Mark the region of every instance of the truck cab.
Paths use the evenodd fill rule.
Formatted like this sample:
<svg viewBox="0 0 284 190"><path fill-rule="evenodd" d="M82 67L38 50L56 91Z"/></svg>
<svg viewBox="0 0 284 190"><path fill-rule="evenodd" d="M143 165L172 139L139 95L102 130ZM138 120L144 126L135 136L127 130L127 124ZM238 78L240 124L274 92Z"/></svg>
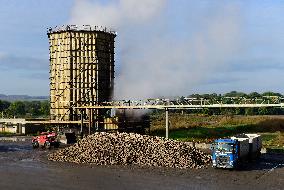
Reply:
<svg viewBox="0 0 284 190"><path fill-rule="evenodd" d="M239 156L238 153L239 146L238 145L238 141L233 139L218 139L214 141L211 146L212 155L212 159L213 167L220 168L235 168L237 164L239 158L237 157Z"/></svg>

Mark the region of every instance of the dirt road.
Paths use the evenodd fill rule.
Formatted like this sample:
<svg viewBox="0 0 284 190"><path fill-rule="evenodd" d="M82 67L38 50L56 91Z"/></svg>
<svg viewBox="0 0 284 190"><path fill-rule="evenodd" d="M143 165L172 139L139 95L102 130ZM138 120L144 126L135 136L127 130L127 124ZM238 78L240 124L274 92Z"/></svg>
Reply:
<svg viewBox="0 0 284 190"><path fill-rule="evenodd" d="M161 189L165 190L170 189L261 189L282 189L284 185L284 155L270 154L263 155L259 161L252 163L245 163L238 171L233 171L214 169L210 167L198 170L192 169L181 170L179 169L155 168L142 168L135 166L128 167L116 166L100 166L80 165L65 163L48 162L46 158L48 151L44 150L32 150L30 142L0 142L0 189L28 189L43 190L47 189L62 190L66 189L70 190L107 189Z"/></svg>

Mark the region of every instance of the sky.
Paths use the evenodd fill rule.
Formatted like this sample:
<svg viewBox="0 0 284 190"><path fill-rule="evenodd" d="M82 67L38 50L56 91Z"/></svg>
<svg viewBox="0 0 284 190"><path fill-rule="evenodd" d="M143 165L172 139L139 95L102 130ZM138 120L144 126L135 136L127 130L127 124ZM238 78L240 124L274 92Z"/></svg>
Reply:
<svg viewBox="0 0 284 190"><path fill-rule="evenodd" d="M272 91L284 93L284 29L284 1L280 0L230 0L146 0L142 1L130 0L36 0L0 0L0 94L49 95L49 49L48 39L46 34L47 28L67 24L78 24L102 25L115 29L118 33L115 45L116 73L114 94L117 99L132 99L174 96L185 96L195 93L226 93L234 90L248 93L255 91L259 92Z"/></svg>

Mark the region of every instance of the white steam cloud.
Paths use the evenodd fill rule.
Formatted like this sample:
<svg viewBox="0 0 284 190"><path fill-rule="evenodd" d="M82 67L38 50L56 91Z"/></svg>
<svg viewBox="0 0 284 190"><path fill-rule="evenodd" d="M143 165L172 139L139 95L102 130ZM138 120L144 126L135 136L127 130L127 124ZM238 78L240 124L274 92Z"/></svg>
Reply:
<svg viewBox="0 0 284 190"><path fill-rule="evenodd" d="M117 66L114 95L116 99L128 99L151 98L165 96L187 95L194 91L194 87L202 82L209 75L224 67L232 58L234 54L239 48L241 20L239 6L229 2L209 3L205 6L196 5L196 2L187 1L149 0L138 1L134 0L124 0L110 1L107 3L100 3L89 0L76 0L68 23L81 25L85 24L96 25L100 25L115 28L118 32L116 47Z"/></svg>

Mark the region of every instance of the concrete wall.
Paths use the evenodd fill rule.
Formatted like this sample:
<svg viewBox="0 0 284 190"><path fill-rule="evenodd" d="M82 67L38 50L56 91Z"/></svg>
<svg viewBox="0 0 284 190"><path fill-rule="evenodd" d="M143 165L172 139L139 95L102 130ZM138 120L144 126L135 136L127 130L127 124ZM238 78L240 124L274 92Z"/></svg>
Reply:
<svg viewBox="0 0 284 190"><path fill-rule="evenodd" d="M43 125L27 124L25 119L0 119L0 132L4 132L16 134L33 134L44 130L44 126Z"/></svg>

